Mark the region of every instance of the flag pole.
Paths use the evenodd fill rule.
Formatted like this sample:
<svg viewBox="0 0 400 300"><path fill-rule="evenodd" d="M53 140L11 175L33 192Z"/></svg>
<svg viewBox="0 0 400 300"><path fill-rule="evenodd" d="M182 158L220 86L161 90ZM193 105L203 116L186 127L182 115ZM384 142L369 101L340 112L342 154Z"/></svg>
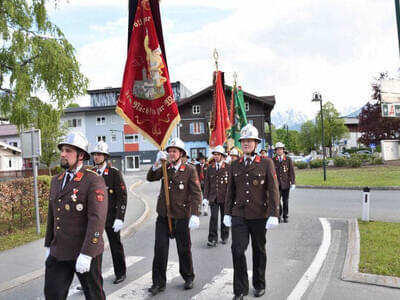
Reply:
<svg viewBox="0 0 400 300"><path fill-rule="evenodd" d="M163 160L162 161L163 181L165 197L166 206L168 223L169 235L169 236L172 240L174 237L172 224L172 220L170 214L170 202L168 184L168 176L167 171L166 162L167 161Z"/></svg>

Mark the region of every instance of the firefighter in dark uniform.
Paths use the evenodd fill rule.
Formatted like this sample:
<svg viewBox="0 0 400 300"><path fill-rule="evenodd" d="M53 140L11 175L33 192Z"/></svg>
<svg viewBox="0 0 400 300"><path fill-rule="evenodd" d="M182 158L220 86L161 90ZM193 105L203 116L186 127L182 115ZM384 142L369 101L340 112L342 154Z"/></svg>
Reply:
<svg viewBox="0 0 400 300"><path fill-rule="evenodd" d="M161 160L168 160L167 167L170 208L169 216L172 220L173 229L172 233L176 240L179 259L179 267L180 273L185 281L184 289L193 289L193 284L194 276L191 248L190 230L198 228L200 224L200 207L202 195L199 180L195 167L189 164L183 164L181 160L182 155L185 153L184 144L179 138L173 138L166 148L167 153L162 151L158 152L155 164L149 170L147 176L147 181L158 181L164 178L161 166ZM164 190L164 182L162 181L160 192L158 197L157 208L158 217L156 222L154 256L152 270L152 278L153 284L148 290L153 296L165 290L170 236L169 229L165 195Z"/></svg>
<svg viewBox="0 0 400 300"><path fill-rule="evenodd" d="M229 155L231 158L230 164L234 163L232 162L240 158L240 156L239 152L236 148L232 148L230 151Z"/></svg>
<svg viewBox="0 0 400 300"><path fill-rule="evenodd" d="M266 230L278 226L279 204L279 193L277 180L273 161L269 158L264 158L255 154L255 150L259 141L257 128L249 124L241 129L240 137L241 147L244 153L243 157L237 160L232 163L229 178L229 183L226 196L224 222L226 226L231 227L232 235L232 246L231 244L234 270L234 280L233 285L234 295L234 299L242 299L249 293L249 288L247 268L245 252L249 243L249 236L251 236L252 243L253 265L253 285L255 289L254 297L260 297L265 294L266 245Z"/></svg>
<svg viewBox="0 0 400 300"><path fill-rule="evenodd" d="M285 145L279 141L275 146L276 155L274 159L275 167L279 183L280 199L282 199L282 203L279 204L279 222L283 216L283 222L288 224L289 210L289 193L290 189L295 189L295 176L294 167L292 159L285 154Z"/></svg>
<svg viewBox="0 0 400 300"><path fill-rule="evenodd" d="M207 245L210 247L217 246L218 240L218 216L220 211L221 227L221 240L224 245L229 236L229 227L227 227L223 224L224 206L230 168L230 165L224 162L224 158L226 155L223 146L219 145L212 152L216 162L210 167L208 169L205 181L204 190L204 201L208 201L211 209L211 215L209 225L209 232Z"/></svg>
<svg viewBox="0 0 400 300"><path fill-rule="evenodd" d="M123 226L127 203L127 192L125 183L121 173L119 170L113 167L108 167L107 160L110 155L108 150L108 146L104 141L99 141L91 153L96 166L93 170L103 176L108 192L108 211L105 230L109 241L113 262L115 277L114 284L117 284L125 280L126 276L126 266L124 249L121 242L120 231Z"/></svg>
<svg viewBox="0 0 400 300"><path fill-rule="evenodd" d="M208 167L208 165L206 161L206 157L200 152L197 158L198 164L196 164L196 168L198 175L201 187L203 194L204 196L204 182L206 175ZM208 203L206 203L203 199L202 206L202 214L205 216L209 215L208 214Z"/></svg>
<svg viewBox="0 0 400 300"><path fill-rule="evenodd" d="M87 139L81 133L71 133L66 136L64 141L57 145L61 152L60 157L60 164L66 171L52 178L50 192L47 226L45 240L46 253L45 272L45 284L44 291L46 299L53 300L66 299L70 285L73 279L74 273L76 273L82 286L86 299L105 299L103 288L103 281L101 273L102 255L104 248L104 244L102 236L106 221L108 197L104 181L98 174L83 166L83 161L90 158Z"/></svg>

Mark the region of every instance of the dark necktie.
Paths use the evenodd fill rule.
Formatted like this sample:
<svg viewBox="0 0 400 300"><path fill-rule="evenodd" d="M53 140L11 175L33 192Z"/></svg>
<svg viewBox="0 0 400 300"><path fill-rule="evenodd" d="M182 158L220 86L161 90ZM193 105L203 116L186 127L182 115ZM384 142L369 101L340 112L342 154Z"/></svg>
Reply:
<svg viewBox="0 0 400 300"><path fill-rule="evenodd" d="M220 170L219 169L219 164L217 162L216 167L216 171Z"/></svg>
<svg viewBox="0 0 400 300"><path fill-rule="evenodd" d="M69 172L66 172L66 173L65 177L66 176L64 184L62 188L63 190L64 188L71 180L73 176L73 173Z"/></svg>
<svg viewBox="0 0 400 300"><path fill-rule="evenodd" d="M99 169L98 168L97 172L100 176L101 174L101 170Z"/></svg>
<svg viewBox="0 0 400 300"><path fill-rule="evenodd" d="M247 157L246 160L246 167L250 165L252 161L250 157Z"/></svg>

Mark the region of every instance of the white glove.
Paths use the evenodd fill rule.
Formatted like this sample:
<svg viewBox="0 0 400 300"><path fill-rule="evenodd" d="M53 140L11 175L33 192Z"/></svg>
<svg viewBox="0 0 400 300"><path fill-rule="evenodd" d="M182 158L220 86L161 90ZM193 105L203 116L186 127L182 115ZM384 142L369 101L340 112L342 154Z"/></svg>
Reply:
<svg viewBox="0 0 400 300"><path fill-rule="evenodd" d="M292 184L290 187L291 190L295 190L296 186L295 184Z"/></svg>
<svg viewBox="0 0 400 300"><path fill-rule="evenodd" d="M204 206L208 206L209 202L205 197L202 202L203 207Z"/></svg>
<svg viewBox="0 0 400 300"><path fill-rule="evenodd" d="M200 225L200 220L198 216L194 215L192 215L189 221L188 227L192 230L193 229L197 229Z"/></svg>
<svg viewBox="0 0 400 300"><path fill-rule="evenodd" d="M76 261L76 267L75 265L76 272L81 273L89 272L90 268L92 257L89 256L84 254L80 253Z"/></svg>
<svg viewBox="0 0 400 300"><path fill-rule="evenodd" d="M226 227L231 227L232 225L232 217L229 215L224 215L223 222Z"/></svg>
<svg viewBox="0 0 400 300"><path fill-rule="evenodd" d="M159 151L157 154L156 161L159 162L162 160L167 160L168 154L167 152L163 151Z"/></svg>
<svg viewBox="0 0 400 300"><path fill-rule="evenodd" d="M112 227L114 230L114 232L117 232L121 230L123 226L124 222L123 221L119 219L115 219Z"/></svg>
<svg viewBox="0 0 400 300"><path fill-rule="evenodd" d="M276 217L270 216L268 219L267 223L266 224L266 229L272 229L278 226L279 225L278 218Z"/></svg>
<svg viewBox="0 0 400 300"><path fill-rule="evenodd" d="M45 247L45 260L47 260L47 259L50 254L50 248L49 247Z"/></svg>

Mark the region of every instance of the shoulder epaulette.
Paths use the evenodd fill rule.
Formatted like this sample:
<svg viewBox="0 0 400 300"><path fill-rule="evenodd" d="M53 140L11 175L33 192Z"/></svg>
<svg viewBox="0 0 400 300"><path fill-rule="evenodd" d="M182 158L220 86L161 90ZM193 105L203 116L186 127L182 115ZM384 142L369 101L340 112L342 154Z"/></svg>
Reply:
<svg viewBox="0 0 400 300"><path fill-rule="evenodd" d="M119 169L113 166L111 168L116 170L119 171Z"/></svg>
<svg viewBox="0 0 400 300"><path fill-rule="evenodd" d="M95 174L97 176L101 176L96 172L91 169L87 168L86 168L85 171Z"/></svg>

